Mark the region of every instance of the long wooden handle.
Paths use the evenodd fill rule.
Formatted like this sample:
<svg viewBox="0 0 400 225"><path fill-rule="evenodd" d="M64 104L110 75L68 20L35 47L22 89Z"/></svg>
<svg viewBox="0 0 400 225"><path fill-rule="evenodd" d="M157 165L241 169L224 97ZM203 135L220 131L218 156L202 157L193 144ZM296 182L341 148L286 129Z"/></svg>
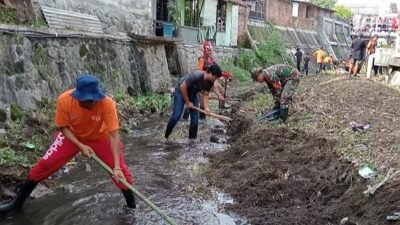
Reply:
<svg viewBox="0 0 400 225"><path fill-rule="evenodd" d="M146 205L147 205L157 213L166 221L171 225L176 225L176 222L169 217L155 205L147 198L143 195L135 188L125 180L123 179L119 179L119 182L123 183L127 188L131 190L134 194L146 203ZM113 170L99 158L98 157L96 154L92 154L91 157L93 159L104 169L109 173L112 175L113 175Z"/></svg>
<svg viewBox="0 0 400 225"><path fill-rule="evenodd" d="M233 121L232 120L232 119L228 117L220 115L213 113L209 112L211 113L208 113L204 110L194 106L193 108L207 115L223 120L227 122Z"/></svg>

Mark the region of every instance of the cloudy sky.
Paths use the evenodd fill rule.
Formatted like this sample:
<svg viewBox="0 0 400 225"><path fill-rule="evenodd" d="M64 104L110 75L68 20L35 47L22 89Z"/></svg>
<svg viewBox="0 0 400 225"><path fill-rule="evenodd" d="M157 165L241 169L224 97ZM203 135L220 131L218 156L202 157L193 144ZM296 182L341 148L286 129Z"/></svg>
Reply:
<svg viewBox="0 0 400 225"><path fill-rule="evenodd" d="M355 0L337 0L338 5L339 4L348 5L363 5L368 7L369 6L376 6L383 3L384 4L389 4L392 2L394 2L398 4L400 3L400 0Z"/></svg>

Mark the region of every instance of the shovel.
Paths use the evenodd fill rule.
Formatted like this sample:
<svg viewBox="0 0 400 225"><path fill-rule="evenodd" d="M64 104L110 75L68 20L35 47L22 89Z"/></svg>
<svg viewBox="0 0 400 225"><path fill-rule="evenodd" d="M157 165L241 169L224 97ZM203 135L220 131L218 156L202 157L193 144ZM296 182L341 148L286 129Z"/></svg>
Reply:
<svg viewBox="0 0 400 225"><path fill-rule="evenodd" d="M260 121L265 119L270 120L272 120L274 117L275 116L279 114L280 113L280 109L275 109L277 110L274 110L268 113L262 114L261 116L257 117L257 120Z"/></svg>
<svg viewBox="0 0 400 225"><path fill-rule="evenodd" d="M147 205L157 213L167 222L171 225L176 225L176 223L162 211L147 198L141 194L141 193L125 180L123 179L119 179L119 183L120 182L126 186L129 189L138 197L146 203L146 205ZM93 159L110 174L113 175L113 173L112 169L94 154L92 154L91 157Z"/></svg>
<svg viewBox="0 0 400 225"><path fill-rule="evenodd" d="M195 109L205 114L206 115L208 115L222 120L228 122L232 121L232 119L228 117L220 115L213 113L209 112L211 113L206 112L206 111L194 106L193 109Z"/></svg>

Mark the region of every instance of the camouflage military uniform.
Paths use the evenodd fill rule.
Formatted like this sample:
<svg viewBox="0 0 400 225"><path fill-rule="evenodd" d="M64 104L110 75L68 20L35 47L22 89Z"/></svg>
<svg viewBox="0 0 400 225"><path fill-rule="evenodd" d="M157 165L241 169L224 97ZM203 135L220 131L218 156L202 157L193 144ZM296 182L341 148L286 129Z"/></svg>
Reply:
<svg viewBox="0 0 400 225"><path fill-rule="evenodd" d="M299 76L300 74L298 70L290 66L282 64L283 65L275 65L263 70L263 79L267 84L271 92L272 93L277 104L279 104L281 109L287 109L292 98L297 88L299 81Z"/></svg>

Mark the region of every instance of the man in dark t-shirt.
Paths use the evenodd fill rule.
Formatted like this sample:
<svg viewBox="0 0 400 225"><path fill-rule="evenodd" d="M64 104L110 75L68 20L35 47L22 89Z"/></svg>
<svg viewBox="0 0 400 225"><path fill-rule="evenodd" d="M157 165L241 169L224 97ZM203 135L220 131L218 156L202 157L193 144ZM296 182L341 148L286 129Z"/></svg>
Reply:
<svg viewBox="0 0 400 225"><path fill-rule="evenodd" d="M310 58L309 53L305 53L305 55L303 59L304 63L304 66L302 72L306 75L308 75L309 68L309 64Z"/></svg>
<svg viewBox="0 0 400 225"><path fill-rule="evenodd" d="M296 56L297 70L300 71L302 70L300 68L303 56L303 54L300 50L299 48L296 49L295 58Z"/></svg>
<svg viewBox="0 0 400 225"><path fill-rule="evenodd" d="M185 106L190 109L190 120L189 135L189 139L194 139L197 137L199 114L199 112L192 107L199 107L198 93L201 92L203 97L204 105L204 110L209 113L208 100L210 91L214 84L215 80L222 76L222 72L220 67L216 64L212 64L206 71L196 71L180 79L175 89L174 95L173 110L172 114L167 125L165 133L165 138L169 137L173 129L179 120Z"/></svg>
<svg viewBox="0 0 400 225"><path fill-rule="evenodd" d="M362 66L362 64L365 54L367 45L366 41L365 41L361 39L362 35L361 32L356 39L354 39L350 47L352 50L352 61L350 65L349 73L350 77L354 76L358 73ZM353 71L353 67L355 67L354 69Z"/></svg>

